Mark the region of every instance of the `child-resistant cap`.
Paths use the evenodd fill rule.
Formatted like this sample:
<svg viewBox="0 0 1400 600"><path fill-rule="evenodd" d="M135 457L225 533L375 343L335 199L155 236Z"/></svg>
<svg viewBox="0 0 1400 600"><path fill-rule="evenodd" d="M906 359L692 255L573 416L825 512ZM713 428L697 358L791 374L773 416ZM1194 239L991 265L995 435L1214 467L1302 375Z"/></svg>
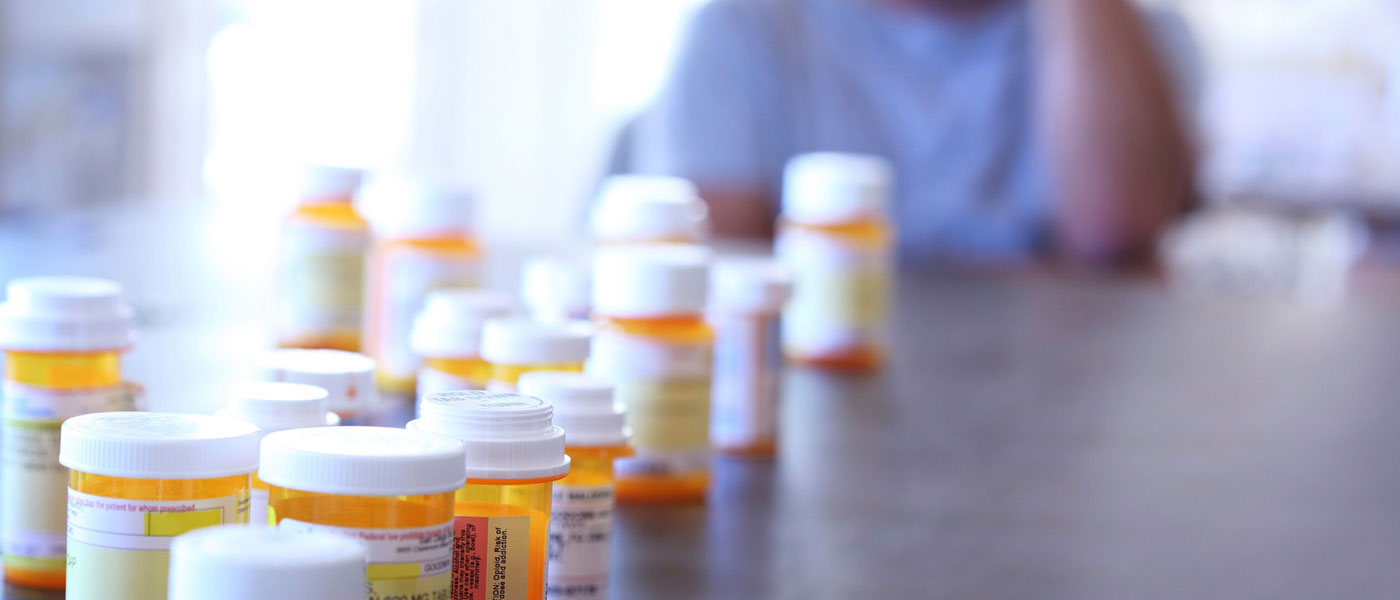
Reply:
<svg viewBox="0 0 1400 600"><path fill-rule="evenodd" d="M460 442L394 428L354 426L286 430L269 434L262 440L259 478L270 485L310 492L344 495L385 496L437 494L459 489L465 482L463 449Z"/></svg>
<svg viewBox="0 0 1400 600"><path fill-rule="evenodd" d="M347 202L352 200L362 184L364 172L357 168L311 163L303 166L299 182L299 198L309 201L338 201Z"/></svg>
<svg viewBox="0 0 1400 600"><path fill-rule="evenodd" d="M596 315L621 318L650 318L699 314L704 311L708 284L709 251L703 247L674 245L670 246L641 246L612 248L599 251L594 262L593 306Z"/></svg>
<svg viewBox="0 0 1400 600"><path fill-rule="evenodd" d="M328 392L324 389L314 385L280 382L246 382L232 386L228 407L219 414L248 421L259 427L263 434L288 429L338 425L340 421L336 414L328 410Z"/></svg>
<svg viewBox="0 0 1400 600"><path fill-rule="evenodd" d="M523 365L580 364L588 359L593 326L585 321L574 321L562 323L543 323L528 318L507 317L490 319L483 325L482 336L481 357L488 362L496 364Z"/></svg>
<svg viewBox="0 0 1400 600"><path fill-rule="evenodd" d="M410 346L417 355L431 357L454 357L469 358L479 356L482 324L488 319L508 315L515 304L510 296L502 292L488 290L447 288L432 291L427 295L423 310L416 315L410 337Z"/></svg>
<svg viewBox="0 0 1400 600"><path fill-rule="evenodd" d="M372 207L374 216L372 220L377 234L390 238L453 236L467 235L475 225L475 194L464 186L425 180L386 179L375 182L371 195L374 200Z"/></svg>
<svg viewBox="0 0 1400 600"><path fill-rule="evenodd" d="M327 391L329 410L350 413L372 410L376 405L378 398L374 382L375 360L361 354L336 350L312 349L282 349L263 353L256 360L257 378L266 381L299 383L321 387Z"/></svg>
<svg viewBox="0 0 1400 600"><path fill-rule="evenodd" d="M892 170L888 161L878 156L836 153L813 153L795 156L787 164L784 175L783 216L795 222L821 225L842 223L882 217L886 213L892 178Z"/></svg>
<svg viewBox="0 0 1400 600"><path fill-rule="evenodd" d="M540 398L513 393L473 390L427 394L421 404L421 418L410 422L406 428L412 431L459 440L465 445L467 477L473 479L529 479L562 477L569 471L570 459L565 453L565 432L552 423L553 407L549 402Z"/></svg>
<svg viewBox="0 0 1400 600"><path fill-rule="evenodd" d="M122 349L132 344L132 311L122 300L121 284L108 280L82 277L34 277L13 280L8 284L7 301L0 303L0 349L61 352L68 351L94 351Z"/></svg>
<svg viewBox="0 0 1400 600"><path fill-rule="evenodd" d="M716 262L711 273L710 307L723 311L770 312L780 311L790 296L792 281L790 273L777 261L757 258L726 259Z"/></svg>
<svg viewBox="0 0 1400 600"><path fill-rule="evenodd" d="M366 575L366 549L360 541L345 536L315 532L300 533L277 529L265 525L228 525L203 528L174 537L170 551L169 600L236 600L257 599L340 600L364 597L364 582Z"/></svg>
<svg viewBox="0 0 1400 600"><path fill-rule="evenodd" d="M589 311L590 277L589 266L586 261L552 257L535 257L527 261L522 269L522 297L533 318L543 322L558 322L588 317Z"/></svg>
<svg viewBox="0 0 1400 600"><path fill-rule="evenodd" d="M233 418L204 415L146 412L109 412L83 415L66 420L61 426L59 463L70 469L98 475L150 479L200 479L249 474L258 468L258 428L249 422Z"/></svg>
<svg viewBox="0 0 1400 600"><path fill-rule="evenodd" d="M615 401L613 385L605 380L580 373L556 371L535 371L522 374L517 386L521 394L545 399L554 405L554 423L564 430L568 446L611 446L624 444L630 435L625 423L626 414L623 406Z"/></svg>
<svg viewBox="0 0 1400 600"><path fill-rule="evenodd" d="M607 242L629 242L672 241L701 243L709 236L708 208L691 182L682 178L651 175L615 175L607 178L602 184L597 202L591 216L591 229L596 240Z"/></svg>

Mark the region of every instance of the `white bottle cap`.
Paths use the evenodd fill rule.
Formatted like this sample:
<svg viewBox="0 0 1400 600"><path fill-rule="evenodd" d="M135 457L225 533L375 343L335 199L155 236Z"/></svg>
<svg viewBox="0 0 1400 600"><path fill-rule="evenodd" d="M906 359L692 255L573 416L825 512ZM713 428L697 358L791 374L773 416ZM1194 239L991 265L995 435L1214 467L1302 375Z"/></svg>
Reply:
<svg viewBox="0 0 1400 600"><path fill-rule="evenodd" d="M421 418L410 422L406 427L412 431L459 440L465 445L467 477L471 479L530 479L560 477L569 471L570 459L565 452L565 435L562 429L552 424L553 407L548 401L515 393L473 390L434 393L426 395L421 404Z"/></svg>
<svg viewBox="0 0 1400 600"><path fill-rule="evenodd" d="M127 348L132 342L132 310L121 301L122 288L118 283L101 279L77 277L36 277L12 280L8 286L8 300L0 305L0 349L61 352L101 351Z"/></svg>
<svg viewBox="0 0 1400 600"><path fill-rule="evenodd" d="M483 324L482 336L481 357L489 363L508 365L556 365L584 363L588 357L593 327L589 322L543 323L522 317L491 318Z"/></svg>
<svg viewBox="0 0 1400 600"><path fill-rule="evenodd" d="M625 444L629 436L625 421L625 408L615 401L614 386L605 380L580 373L553 371L535 371L522 374L517 387L521 394L538 397L551 403L555 406L554 423L563 429L569 446L612 446Z"/></svg>
<svg viewBox="0 0 1400 600"><path fill-rule="evenodd" d="M596 315L620 318L650 318L700 314L704 312L708 283L709 251L703 247L674 245L670 246L638 246L606 249L598 251L594 264L593 308Z"/></svg>
<svg viewBox="0 0 1400 600"><path fill-rule="evenodd" d="M892 182L890 162L880 157L868 155L833 153L813 153L796 156L787 163L784 179L783 214L785 218L798 223L829 225L879 218L885 215Z"/></svg>
<svg viewBox="0 0 1400 600"><path fill-rule="evenodd" d="M312 163L304 165L299 182L298 197L304 201L351 201L362 184L364 172L360 169Z"/></svg>
<svg viewBox="0 0 1400 600"><path fill-rule="evenodd" d="M792 284L791 274L779 263L768 259L744 258L719 261L714 266L711 273L711 286L710 305L713 309L722 311L761 312L779 312L790 296Z"/></svg>
<svg viewBox="0 0 1400 600"><path fill-rule="evenodd" d="M152 479L201 479L250 474L258 468L258 428L251 423L238 419L205 415L145 412L110 412L86 414L68 419L61 425L59 463L70 469L93 474L120 477Z"/></svg>
<svg viewBox="0 0 1400 600"><path fill-rule="evenodd" d="M354 426L350 427L326 427L280 431L268 435L262 440L259 478L272 485L303 491L329 494L375 496L424 495L455 491L465 483L463 446L457 442L395 428Z"/></svg>
<svg viewBox="0 0 1400 600"><path fill-rule="evenodd" d="M479 356L481 343L481 327L487 319L509 315L515 302L507 293L489 290L445 288L431 291L427 295L423 309L415 317L410 337L410 347L419 356L471 358Z"/></svg>
<svg viewBox="0 0 1400 600"><path fill-rule="evenodd" d="M451 237L468 235L475 226L475 195L465 187L419 180L388 179L376 181L373 190L373 210L376 234L389 238Z"/></svg>
<svg viewBox="0 0 1400 600"><path fill-rule="evenodd" d="M228 408L219 414L245 420L259 427L263 435L276 431L299 428L338 425L340 420L336 414L328 411L328 392L323 388L305 384L278 382L246 382L234 386L231 391Z"/></svg>
<svg viewBox="0 0 1400 600"><path fill-rule="evenodd" d="M524 263L522 274L522 297L533 318L543 322L558 322L588 317L590 309L590 275L588 262L581 260L576 260L560 257L535 257Z"/></svg>
<svg viewBox="0 0 1400 600"><path fill-rule="evenodd" d="M264 353L257 358L258 380L308 384L323 388L328 392L329 409L337 412L354 413L374 410L379 399L374 383L375 361L361 354L337 350L307 349L281 349Z"/></svg>
<svg viewBox="0 0 1400 600"><path fill-rule="evenodd" d="M344 536L319 532L296 533L263 525L228 525L203 528L175 537L170 548L169 600L241 600L254 599L341 600L365 597L366 549L360 541Z"/></svg>
<svg viewBox="0 0 1400 600"><path fill-rule="evenodd" d="M681 178L650 175L613 175L604 180L591 217L591 228L595 240L606 242L649 242L672 240L701 243L709 236L708 208L691 182Z"/></svg>

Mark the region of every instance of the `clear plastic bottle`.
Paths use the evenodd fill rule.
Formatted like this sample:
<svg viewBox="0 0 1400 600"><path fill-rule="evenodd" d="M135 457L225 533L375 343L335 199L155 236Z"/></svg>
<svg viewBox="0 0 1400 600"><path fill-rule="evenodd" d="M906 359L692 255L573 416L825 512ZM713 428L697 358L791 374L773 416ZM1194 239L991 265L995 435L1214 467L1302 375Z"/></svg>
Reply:
<svg viewBox="0 0 1400 600"><path fill-rule="evenodd" d="M420 399L430 393L458 390L483 389L489 380L490 366L481 356L482 326L487 319L509 315L514 303L509 295L497 291L480 290L440 289L429 293L424 309L415 318L411 339L412 349L423 359L423 366L418 372L417 392Z"/></svg>
<svg viewBox="0 0 1400 600"><path fill-rule="evenodd" d="M715 333L713 395L711 435L715 448L723 453L753 457L773 457L776 452L778 432L778 410L783 363L780 338L782 309L790 294L791 282L786 270L775 262L757 259L734 259L717 263L712 271L709 319Z"/></svg>
<svg viewBox="0 0 1400 600"><path fill-rule="evenodd" d="M340 420L337 414L328 410L328 394L325 389L312 385L278 382L249 382L233 386L227 408L221 411L219 415L245 420L259 427L259 440L267 434L282 430L339 425ZM255 473L252 482L250 522L256 524L267 524L268 486Z"/></svg>
<svg viewBox="0 0 1400 600"><path fill-rule="evenodd" d="M710 230L707 206L699 196L694 185L685 179L664 176L628 174L611 176L604 180L590 218L591 233L596 243L607 246L645 244L704 244L708 238Z"/></svg>
<svg viewBox="0 0 1400 600"><path fill-rule="evenodd" d="M558 371L582 371L589 356L590 341L594 330L590 323L579 321L560 323L543 323L526 318L510 317L489 319L483 327L481 354L491 367L487 389L502 391L514 391L519 376L526 372L543 370Z"/></svg>
<svg viewBox="0 0 1400 600"><path fill-rule="evenodd" d="M361 543L343 536L317 533L294 533L265 526L231 525L205 528L176 537L172 542L170 562L169 600L246 600L255 599L340 600L363 599L365 595L366 553Z"/></svg>
<svg viewBox="0 0 1400 600"><path fill-rule="evenodd" d="M284 348L320 348L360 352L366 254L371 244L369 224L356 210L354 200L362 179L361 170L323 165L308 165L304 171L298 206L284 219L280 242L280 282L277 345Z"/></svg>
<svg viewBox="0 0 1400 600"><path fill-rule="evenodd" d="M377 389L374 384L375 362L362 354L333 350L285 349L266 352L255 358L256 378L263 381L299 383L323 388L328 394L328 408L344 420L356 419L380 409Z"/></svg>

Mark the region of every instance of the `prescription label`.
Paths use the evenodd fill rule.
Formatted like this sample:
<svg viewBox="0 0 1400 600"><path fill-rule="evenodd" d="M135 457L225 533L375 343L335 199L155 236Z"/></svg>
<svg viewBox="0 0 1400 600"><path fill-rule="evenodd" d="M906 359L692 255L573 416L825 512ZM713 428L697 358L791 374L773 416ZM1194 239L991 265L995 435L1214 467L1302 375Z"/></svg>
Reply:
<svg viewBox="0 0 1400 600"><path fill-rule="evenodd" d="M480 268L478 260L452 256L437 255L398 247L389 247L381 259L374 288L376 296L373 317L376 329L373 333L373 347L369 350L380 362L381 369L393 377L407 379L413 377L419 365L419 359L409 346L409 335L414 317L422 307L427 293L435 289L453 287L471 288L477 286L480 278Z"/></svg>
<svg viewBox="0 0 1400 600"><path fill-rule="evenodd" d="M67 567L68 573L67 598L71 600L135 600L165 597L168 574L169 550L173 537L202 527L248 522L248 493L215 498L177 501L158 501L109 498L83 493L69 489L67 505Z"/></svg>
<svg viewBox="0 0 1400 600"><path fill-rule="evenodd" d="M712 316L715 330L715 362L713 384L713 412L711 426L711 437L718 447L740 447L774 440L777 433L777 412L782 362L779 318L754 315L731 314Z"/></svg>
<svg viewBox="0 0 1400 600"><path fill-rule="evenodd" d="M606 598L614 495L614 486L565 486L556 484L553 489L551 520L549 527L547 598L591 599Z"/></svg>
<svg viewBox="0 0 1400 600"><path fill-rule="evenodd" d="M369 242L368 235L358 231L335 232L290 225L285 231L281 255L282 323L286 335L310 335L327 331L359 331L362 311L366 254Z"/></svg>
<svg viewBox="0 0 1400 600"><path fill-rule="evenodd" d="M336 534L358 540L366 546L368 559L367 574L371 590L370 600L449 600L453 551L453 524L449 522L429 527L398 529L353 528L325 525L284 518L278 522L279 529L301 532L318 532Z"/></svg>
<svg viewBox="0 0 1400 600"><path fill-rule="evenodd" d="M452 579L452 600L525 600L529 597L528 578L530 547L530 515L511 516L456 516L454 523L454 544Z"/></svg>
<svg viewBox="0 0 1400 600"><path fill-rule="evenodd" d="M0 545L7 563L32 568L61 568L65 555L67 513L64 500L67 494L68 471L58 463L60 425L68 418L93 412L133 410L133 388L123 385L92 389L66 390L36 387L5 381L0 387L3 398L3 423L0 427L0 520Z"/></svg>
<svg viewBox="0 0 1400 600"><path fill-rule="evenodd" d="M786 231L778 240L775 251L793 276L793 295L785 309L784 345L796 355L847 350L852 348L884 345L893 285L893 257L887 248L858 246L830 236L800 231Z"/></svg>

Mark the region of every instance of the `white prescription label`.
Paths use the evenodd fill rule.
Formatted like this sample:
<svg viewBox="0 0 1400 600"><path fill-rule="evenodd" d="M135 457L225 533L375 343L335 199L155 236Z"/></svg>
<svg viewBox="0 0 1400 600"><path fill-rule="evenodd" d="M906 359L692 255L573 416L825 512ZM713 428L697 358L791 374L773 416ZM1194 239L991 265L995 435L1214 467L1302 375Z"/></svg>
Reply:
<svg viewBox="0 0 1400 600"><path fill-rule="evenodd" d="M374 347L370 349L384 371L394 377L404 379L412 378L419 365L419 359L409 346L409 335L414 317L422 307L427 293L434 289L450 287L470 288L478 285L480 268L478 260L437 255L411 250L391 248L382 258L377 275L375 317L378 329L373 333Z"/></svg>
<svg viewBox="0 0 1400 600"><path fill-rule="evenodd" d="M358 540L366 546L368 562L367 574L372 592L370 600L384 600L402 598L429 600L451 600L451 572L454 531L452 521L428 527L396 529L354 528L318 524L285 518L278 521L278 528L296 532L316 532L336 534Z"/></svg>
<svg viewBox="0 0 1400 600"><path fill-rule="evenodd" d="M886 344L888 315L890 308L893 283L893 253L886 247L862 247L829 235L794 229L785 229L776 241L775 253L793 275L793 295L785 310L784 345L792 354L803 355L841 351L864 347L882 347Z"/></svg>
<svg viewBox="0 0 1400 600"><path fill-rule="evenodd" d="M281 303L279 314L281 333L287 337L299 337L330 333L353 333L359 331L362 312L365 268L369 239L368 232L356 230L338 231L292 223L284 228L280 257Z"/></svg>
<svg viewBox="0 0 1400 600"><path fill-rule="evenodd" d="M715 362L713 384L713 411L710 436L718 447L737 447L774 441L777 433L777 409L782 363L779 320L773 316L726 314L712 317L715 333Z"/></svg>
<svg viewBox="0 0 1400 600"><path fill-rule="evenodd" d="M548 598L591 599L606 598L614 495L613 486L565 486L556 484L553 489L551 518L549 528L547 592Z"/></svg>

